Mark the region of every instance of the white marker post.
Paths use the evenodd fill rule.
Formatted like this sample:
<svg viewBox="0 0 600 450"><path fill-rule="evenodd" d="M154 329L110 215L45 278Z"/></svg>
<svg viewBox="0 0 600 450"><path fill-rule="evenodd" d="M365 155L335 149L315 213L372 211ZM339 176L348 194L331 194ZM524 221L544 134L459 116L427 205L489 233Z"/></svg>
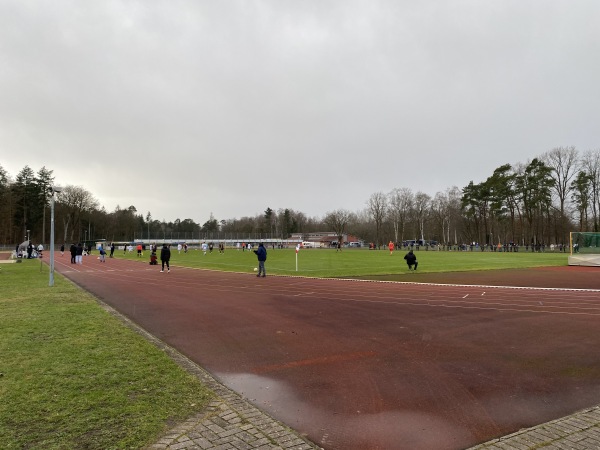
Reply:
<svg viewBox="0 0 600 450"><path fill-rule="evenodd" d="M296 249L296 273L298 270L298 255L300 247L300 244L297 244Z"/></svg>

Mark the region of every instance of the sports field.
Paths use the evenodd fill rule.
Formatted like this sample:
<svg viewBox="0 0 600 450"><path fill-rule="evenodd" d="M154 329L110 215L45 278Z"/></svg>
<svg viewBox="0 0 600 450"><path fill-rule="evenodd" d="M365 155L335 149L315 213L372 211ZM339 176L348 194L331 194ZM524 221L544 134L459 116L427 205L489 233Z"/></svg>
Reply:
<svg viewBox="0 0 600 450"><path fill-rule="evenodd" d="M391 276L398 276L398 280L406 281L405 275L411 275L404 260L405 250L396 250L391 256L389 250L344 249L340 253L334 249L302 249L296 254L295 249L278 249L268 248L267 270L269 274L323 277L354 277ZM504 253L471 251L457 252L435 251L415 250L419 262L418 273L435 273L511 269L534 267L561 266L567 265L568 254L556 252L533 253L529 252L508 252ZM237 272L252 272L257 265L255 253L248 250L227 249L222 254L215 248L211 254L194 249L178 252L176 248L171 248L171 264L189 267ZM138 259L137 252L115 251L115 257L146 261L149 261L150 253L145 251L142 257Z"/></svg>

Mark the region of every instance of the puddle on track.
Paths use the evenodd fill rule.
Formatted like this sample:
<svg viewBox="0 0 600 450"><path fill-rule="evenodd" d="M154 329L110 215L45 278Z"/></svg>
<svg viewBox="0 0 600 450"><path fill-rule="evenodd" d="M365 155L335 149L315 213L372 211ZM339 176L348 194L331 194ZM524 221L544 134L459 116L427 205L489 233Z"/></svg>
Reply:
<svg viewBox="0 0 600 450"><path fill-rule="evenodd" d="M464 448L465 442L475 442L474 438L466 429L461 429L437 416L421 412L401 410L365 414L360 411L348 412L324 411L297 397L292 389L282 382L253 374L242 374L220 373L216 376L226 385L269 414L304 435L317 444L328 450L356 450L435 449L439 450Z"/></svg>

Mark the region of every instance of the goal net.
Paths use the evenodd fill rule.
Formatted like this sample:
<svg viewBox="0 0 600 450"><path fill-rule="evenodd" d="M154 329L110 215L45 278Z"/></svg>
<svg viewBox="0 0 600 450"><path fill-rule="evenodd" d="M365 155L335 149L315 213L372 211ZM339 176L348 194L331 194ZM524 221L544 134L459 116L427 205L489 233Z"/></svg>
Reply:
<svg viewBox="0 0 600 450"><path fill-rule="evenodd" d="M569 265L600 266L600 233L590 232L570 232L570 248Z"/></svg>

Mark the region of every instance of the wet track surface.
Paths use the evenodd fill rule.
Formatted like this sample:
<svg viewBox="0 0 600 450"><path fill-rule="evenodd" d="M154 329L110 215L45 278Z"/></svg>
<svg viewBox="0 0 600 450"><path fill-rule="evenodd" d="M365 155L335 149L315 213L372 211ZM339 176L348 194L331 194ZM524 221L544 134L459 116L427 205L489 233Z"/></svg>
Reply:
<svg viewBox="0 0 600 450"><path fill-rule="evenodd" d="M245 396L262 409L301 432L326 449L460 449L600 403L600 357L596 354L599 344L600 292L577 290L513 289L487 287L479 274L469 276L482 286L447 286L273 277L258 279L252 275L175 268L168 274L138 262L111 260L104 264L89 259L83 267L57 262L56 269L212 373L225 384ZM598 274L566 268L553 270L550 278L563 284L582 276L592 289ZM456 274L423 276L419 282L437 277L439 283L458 283ZM531 280L549 278L539 270L518 272ZM519 282L507 270L498 276L517 286Z"/></svg>

